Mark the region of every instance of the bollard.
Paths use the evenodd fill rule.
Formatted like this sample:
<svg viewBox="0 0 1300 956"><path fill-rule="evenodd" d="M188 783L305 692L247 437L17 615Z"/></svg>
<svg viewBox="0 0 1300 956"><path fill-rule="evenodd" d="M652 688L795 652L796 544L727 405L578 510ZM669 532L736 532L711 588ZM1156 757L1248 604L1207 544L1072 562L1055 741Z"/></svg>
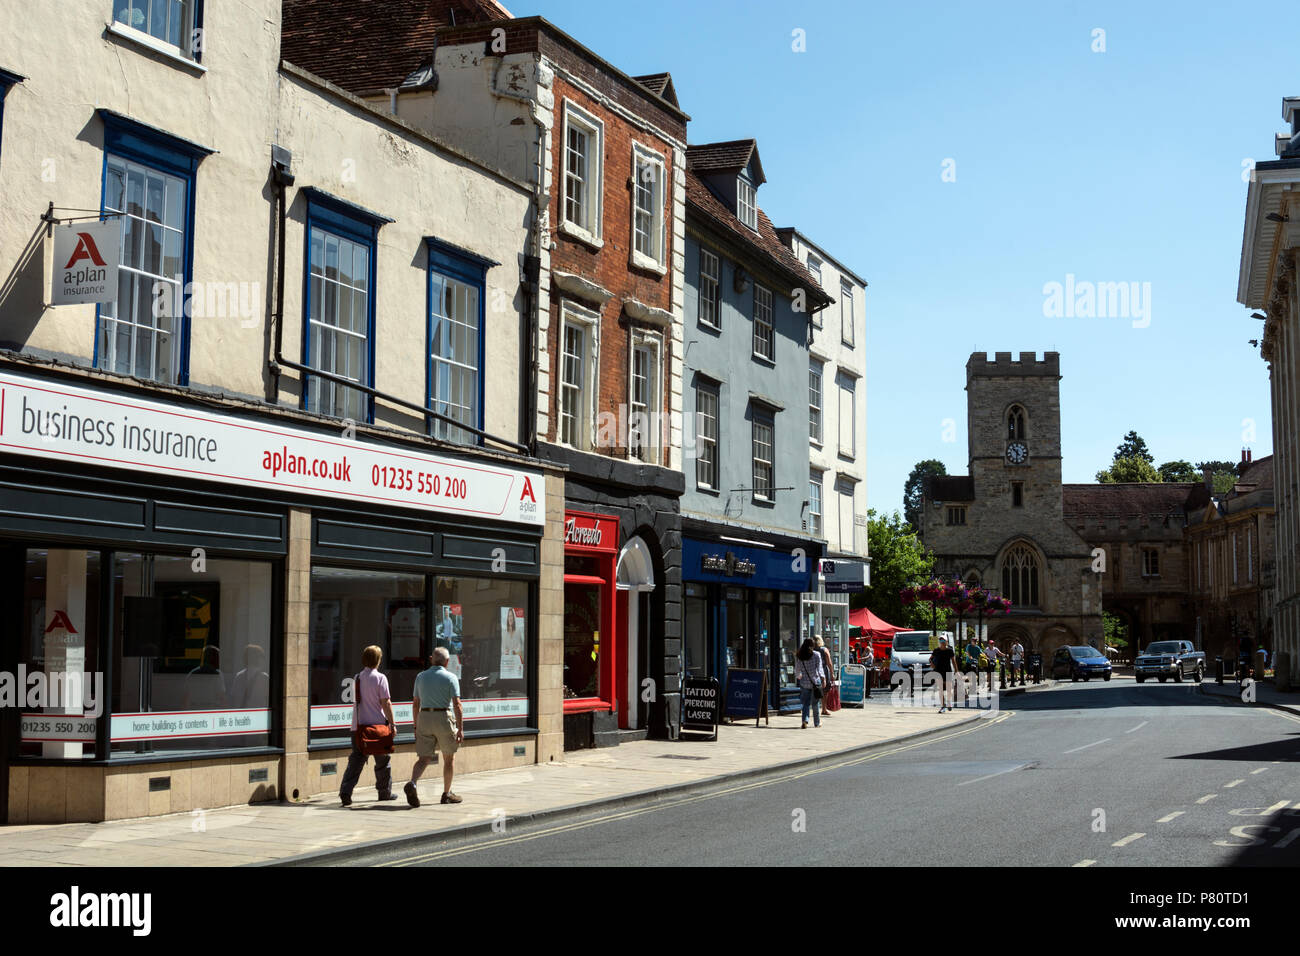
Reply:
<svg viewBox="0 0 1300 956"><path fill-rule="evenodd" d="M1004 661L999 660L999 689L1006 689L1007 685L1006 680L1006 666Z"/></svg>
<svg viewBox="0 0 1300 956"><path fill-rule="evenodd" d="M1224 665L1222 656L1216 656L1215 661L1216 683L1220 685L1224 684Z"/></svg>

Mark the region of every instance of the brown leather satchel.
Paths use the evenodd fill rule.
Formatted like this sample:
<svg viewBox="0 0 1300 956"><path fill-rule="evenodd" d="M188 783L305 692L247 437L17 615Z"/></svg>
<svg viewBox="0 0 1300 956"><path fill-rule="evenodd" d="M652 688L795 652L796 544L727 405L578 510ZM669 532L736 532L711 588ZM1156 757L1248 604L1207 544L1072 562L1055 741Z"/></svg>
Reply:
<svg viewBox="0 0 1300 956"><path fill-rule="evenodd" d="M357 747L362 753L368 756L387 755L393 752L395 740L394 728L386 724L377 724L361 725L358 718ZM359 716L360 700L360 673L357 673L354 683L354 705Z"/></svg>

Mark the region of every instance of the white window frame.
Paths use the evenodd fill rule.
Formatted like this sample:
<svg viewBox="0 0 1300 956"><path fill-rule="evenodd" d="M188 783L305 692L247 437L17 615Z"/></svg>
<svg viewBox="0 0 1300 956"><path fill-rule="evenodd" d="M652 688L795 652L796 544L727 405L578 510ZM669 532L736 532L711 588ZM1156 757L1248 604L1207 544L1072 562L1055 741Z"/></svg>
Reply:
<svg viewBox="0 0 1300 956"><path fill-rule="evenodd" d="M720 386L712 381L700 382L696 385L696 452L697 462L696 475L697 487L718 492L720 480L719 439L718 421L720 416L721 392ZM701 480L700 474L701 462L707 460L700 454L706 446L711 451L709 480ZM700 398L706 394L712 403L712 415L708 415L701 407ZM708 421L712 422L712 429L705 426Z"/></svg>
<svg viewBox="0 0 1300 956"><path fill-rule="evenodd" d="M700 245L699 250L699 269L697 317L699 323L711 329L721 330L721 256ZM704 304L706 300L710 305L713 315L713 321L709 321L704 314ZM705 264L709 259L713 263L712 275L705 272ZM712 285L712 292L706 296L706 280Z"/></svg>
<svg viewBox="0 0 1300 956"><path fill-rule="evenodd" d="M559 230L597 248L602 248L604 126L603 121L566 98L564 102L563 138L561 145L562 158L559 197ZM588 137L587 169L585 177L577 179L583 184L583 222L569 219L569 205L568 201L571 175L569 153L569 131L575 127L584 131Z"/></svg>
<svg viewBox="0 0 1300 956"><path fill-rule="evenodd" d="M838 455L852 460L856 460L856 381L840 373L836 380L838 407L837 405ZM846 433L846 424L849 443L846 449L844 441ZM846 394L847 396L847 413L846 410Z"/></svg>
<svg viewBox="0 0 1300 956"><path fill-rule="evenodd" d="M774 502L775 475L775 415L772 411L751 404L751 444L753 455L752 483L754 500L766 502ZM759 428L768 429L768 439L765 444L769 458L761 458ZM767 472L766 477L767 481L765 493L760 493L759 472L765 465Z"/></svg>
<svg viewBox="0 0 1300 956"><path fill-rule="evenodd" d="M817 283L819 287L822 285L822 268L824 264L823 260L812 252L807 252L806 267ZM822 328L823 324L821 316L821 310L812 311L812 319L814 328Z"/></svg>
<svg viewBox="0 0 1300 956"><path fill-rule="evenodd" d="M825 363L815 359L810 359L809 370L809 442L818 447L823 447L824 433L824 369Z"/></svg>
<svg viewBox="0 0 1300 956"><path fill-rule="evenodd" d="M561 304L561 319L558 343L556 430L557 443L585 451L591 450L594 444L595 414L595 402L599 349L599 315L565 299ZM572 326L582 328L584 335L584 366L580 371L581 380L576 386L569 383L566 376L567 362L567 330ZM577 411L581 414L581 420L577 420L577 415L565 415L566 392L578 391ZM574 432L579 443L566 441L564 435L564 420L569 417L575 418Z"/></svg>
<svg viewBox="0 0 1300 956"><path fill-rule="evenodd" d="M754 282L753 323L753 356L775 365L775 341L774 296L772 291ZM760 349L760 345L765 346L769 353L764 354Z"/></svg>
<svg viewBox="0 0 1300 956"><path fill-rule="evenodd" d="M834 483L837 502L837 530L839 551L849 553L854 552L854 522L856 503L856 484L848 479L840 478Z"/></svg>
<svg viewBox="0 0 1300 956"><path fill-rule="evenodd" d="M633 180L631 210L631 264L654 272L660 275L666 274L665 206L667 191L666 162L663 155L638 142L632 141L632 160ZM643 168L654 169L653 179L648 190L651 204L648 235L653 244L650 254L638 249L638 216L642 211L639 204L645 183L642 177Z"/></svg>
<svg viewBox="0 0 1300 956"><path fill-rule="evenodd" d="M662 413L663 345L661 335L639 329L634 330L628 375L629 397L628 433L627 442L629 457L653 464L659 464L662 447ZM647 356L645 383L647 393L641 401L636 394L638 381L637 358L643 355ZM640 416L644 416L645 436L638 424L644 421Z"/></svg>
<svg viewBox="0 0 1300 956"><path fill-rule="evenodd" d="M743 225L755 232L759 232L756 199L756 188L744 175L737 175L737 217Z"/></svg>
<svg viewBox="0 0 1300 956"><path fill-rule="evenodd" d="M824 471L814 468L810 468L809 507L809 531L814 537L823 538L822 518L823 514L823 501Z"/></svg>
<svg viewBox="0 0 1300 956"><path fill-rule="evenodd" d="M197 68L202 51L202 28L198 21L198 0L179 0L182 20L179 32L180 43L176 43L150 32L147 27L147 21L152 12L151 0L111 0L109 32L169 56L181 59ZM117 19L119 5L131 9L140 8L146 19L146 27L142 28ZM165 7L170 11L172 3L168 2Z"/></svg>
<svg viewBox="0 0 1300 956"><path fill-rule="evenodd" d="M849 348L855 347L854 306L853 286L842 278L841 285L840 311L841 315L841 342Z"/></svg>

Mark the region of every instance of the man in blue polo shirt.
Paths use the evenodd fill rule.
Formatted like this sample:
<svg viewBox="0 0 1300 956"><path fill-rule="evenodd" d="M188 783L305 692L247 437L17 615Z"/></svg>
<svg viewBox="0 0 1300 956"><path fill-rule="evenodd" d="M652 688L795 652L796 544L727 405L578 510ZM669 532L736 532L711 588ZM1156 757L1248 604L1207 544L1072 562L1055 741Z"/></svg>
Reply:
<svg viewBox="0 0 1300 956"><path fill-rule="evenodd" d="M431 667L418 675L414 684L413 707L416 725L416 744L417 760L413 768L411 779L404 789L409 805L415 807L420 806L416 784L424 771L440 749L445 757L443 770L444 790L440 803L453 804L462 802L462 798L451 791L454 768L454 755L463 741L463 718L458 677L445 668L451 658L446 648L438 647L433 651Z"/></svg>

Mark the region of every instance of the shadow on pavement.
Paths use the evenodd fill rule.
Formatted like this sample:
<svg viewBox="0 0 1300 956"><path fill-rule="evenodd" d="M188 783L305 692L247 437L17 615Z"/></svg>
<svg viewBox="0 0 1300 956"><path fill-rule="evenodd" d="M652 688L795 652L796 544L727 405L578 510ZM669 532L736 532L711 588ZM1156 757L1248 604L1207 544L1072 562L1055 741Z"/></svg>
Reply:
<svg viewBox="0 0 1300 956"><path fill-rule="evenodd" d="M1228 865L1233 866L1300 866L1300 808L1285 809L1268 816L1242 817L1223 842L1240 847Z"/></svg>
<svg viewBox="0 0 1300 956"><path fill-rule="evenodd" d="M1224 760L1262 762L1260 761L1274 761L1300 763L1300 732L1271 742L1205 752L1184 754L1168 759L1199 760ZM1300 827L1300 819L1296 825Z"/></svg>

